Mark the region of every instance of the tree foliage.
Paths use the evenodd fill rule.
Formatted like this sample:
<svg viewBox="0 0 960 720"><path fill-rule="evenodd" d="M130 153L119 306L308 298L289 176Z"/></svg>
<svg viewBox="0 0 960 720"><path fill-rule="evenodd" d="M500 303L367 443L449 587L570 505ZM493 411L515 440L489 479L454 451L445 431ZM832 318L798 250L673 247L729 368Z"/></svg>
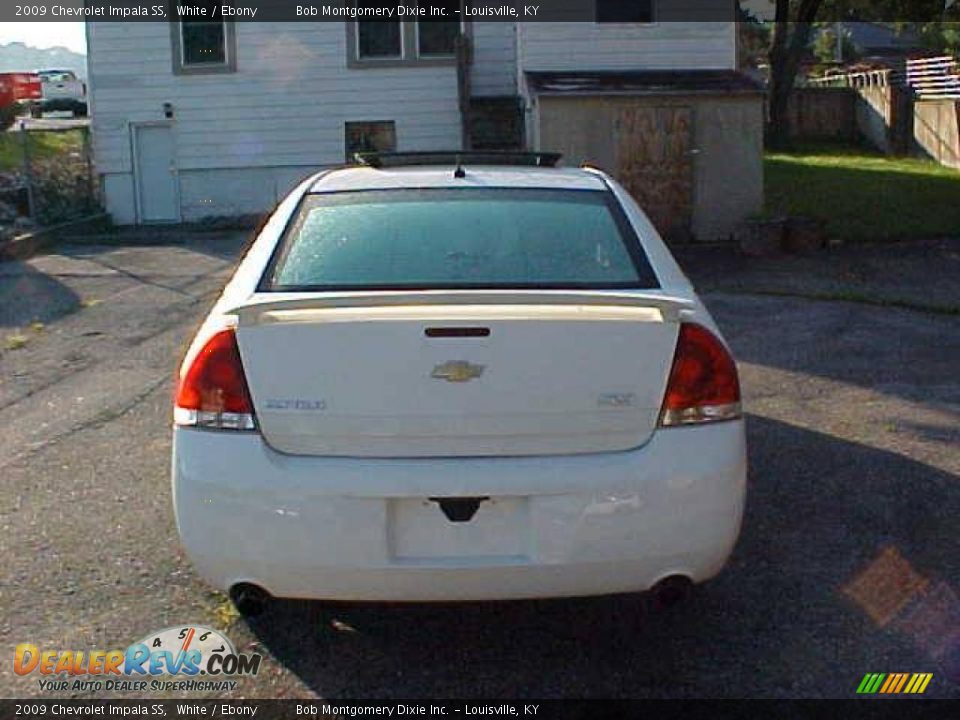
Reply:
<svg viewBox="0 0 960 720"><path fill-rule="evenodd" d="M836 28L832 24L823 24L817 28L816 36L812 46L813 53L822 64L834 63L836 59ZM841 30L841 40L842 58L845 63L857 58L857 49L849 31Z"/></svg>
<svg viewBox="0 0 960 720"><path fill-rule="evenodd" d="M788 145L790 135L788 103L795 84L800 63L812 40L814 23L818 21L861 21L884 22L896 27L913 29L931 49L953 53L960 52L960 0L946 10L944 0L776 0L774 27L768 53L770 72L768 99L767 141L773 147Z"/></svg>
<svg viewBox="0 0 960 720"><path fill-rule="evenodd" d="M813 25L821 8L823 0L776 0L775 20L769 53L770 70L768 100L768 117L767 140L772 147L784 147L789 143L790 131L788 112L788 102L794 86L800 61L810 41Z"/></svg>
<svg viewBox="0 0 960 720"><path fill-rule="evenodd" d="M11 127L21 112L22 108L19 103L11 103L6 105L0 106L0 132L5 131Z"/></svg>

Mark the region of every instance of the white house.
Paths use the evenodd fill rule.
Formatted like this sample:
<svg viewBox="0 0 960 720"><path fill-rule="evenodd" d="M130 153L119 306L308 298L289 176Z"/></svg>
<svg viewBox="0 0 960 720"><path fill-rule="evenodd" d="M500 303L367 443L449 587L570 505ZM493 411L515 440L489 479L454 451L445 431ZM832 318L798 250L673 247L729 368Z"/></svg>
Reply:
<svg viewBox="0 0 960 720"><path fill-rule="evenodd" d="M108 212L120 224L194 221L205 217L253 214L269 210L300 178L323 167L340 164L362 149L432 150L464 147L556 149L566 152L568 162L594 161L621 175L636 194L649 203L679 194L675 210L661 209L665 229L685 226L696 238L728 233L733 223L758 209L762 188L760 157L761 105L758 92L737 75L736 23L725 21L670 21L667 0L640 1L626 16L610 15L601 22L261 22L88 23L88 63L95 159ZM652 146L636 133L652 133L665 141ZM726 0L685 0L724 6ZM612 0L595 0L600 8Z"/></svg>

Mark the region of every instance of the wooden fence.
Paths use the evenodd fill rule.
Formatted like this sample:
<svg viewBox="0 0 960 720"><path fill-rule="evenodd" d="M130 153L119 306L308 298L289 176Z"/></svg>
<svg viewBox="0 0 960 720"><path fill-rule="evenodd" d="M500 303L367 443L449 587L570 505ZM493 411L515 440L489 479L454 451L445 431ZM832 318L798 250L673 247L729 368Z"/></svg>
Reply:
<svg viewBox="0 0 960 720"><path fill-rule="evenodd" d="M855 101L855 122L857 134L867 139L880 150L890 153L919 152L947 166L960 168L960 61L950 56L907 60L901 69L895 68L834 73L808 81L808 87L797 90L801 98L795 102L800 107L825 102L817 97L829 90L848 93ZM811 130L801 122L798 128L798 135L807 134ZM836 115L845 128L845 118Z"/></svg>

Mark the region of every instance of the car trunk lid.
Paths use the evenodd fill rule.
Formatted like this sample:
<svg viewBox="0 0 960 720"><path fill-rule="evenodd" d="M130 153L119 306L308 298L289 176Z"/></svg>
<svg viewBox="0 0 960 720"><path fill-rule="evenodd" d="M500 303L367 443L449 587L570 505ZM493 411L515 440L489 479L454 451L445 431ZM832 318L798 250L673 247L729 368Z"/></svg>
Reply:
<svg viewBox="0 0 960 720"><path fill-rule="evenodd" d="M284 453L333 456L417 457L551 455L625 450L643 445L654 430L676 342L679 317L693 305L687 300L656 293L536 291L427 291L306 294L264 292L233 312L238 318L237 337L260 428L269 445Z"/></svg>

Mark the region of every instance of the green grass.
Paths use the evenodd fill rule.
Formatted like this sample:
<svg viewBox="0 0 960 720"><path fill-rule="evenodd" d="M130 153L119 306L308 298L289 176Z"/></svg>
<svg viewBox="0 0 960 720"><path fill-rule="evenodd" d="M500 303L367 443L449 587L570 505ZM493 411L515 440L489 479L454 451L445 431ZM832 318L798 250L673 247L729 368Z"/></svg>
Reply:
<svg viewBox="0 0 960 720"><path fill-rule="evenodd" d="M826 221L829 236L852 242L952 236L960 236L960 172L923 159L887 157L862 148L821 145L806 145L788 153L767 153L765 161L766 191L766 215L797 215L815 217Z"/></svg>
<svg viewBox="0 0 960 720"><path fill-rule="evenodd" d="M32 131L28 133L30 154L31 158L42 159L53 157L66 152L82 150L83 138L81 129L67 131ZM14 170L20 170L23 166L23 146L20 132L0 132L0 172Z"/></svg>

